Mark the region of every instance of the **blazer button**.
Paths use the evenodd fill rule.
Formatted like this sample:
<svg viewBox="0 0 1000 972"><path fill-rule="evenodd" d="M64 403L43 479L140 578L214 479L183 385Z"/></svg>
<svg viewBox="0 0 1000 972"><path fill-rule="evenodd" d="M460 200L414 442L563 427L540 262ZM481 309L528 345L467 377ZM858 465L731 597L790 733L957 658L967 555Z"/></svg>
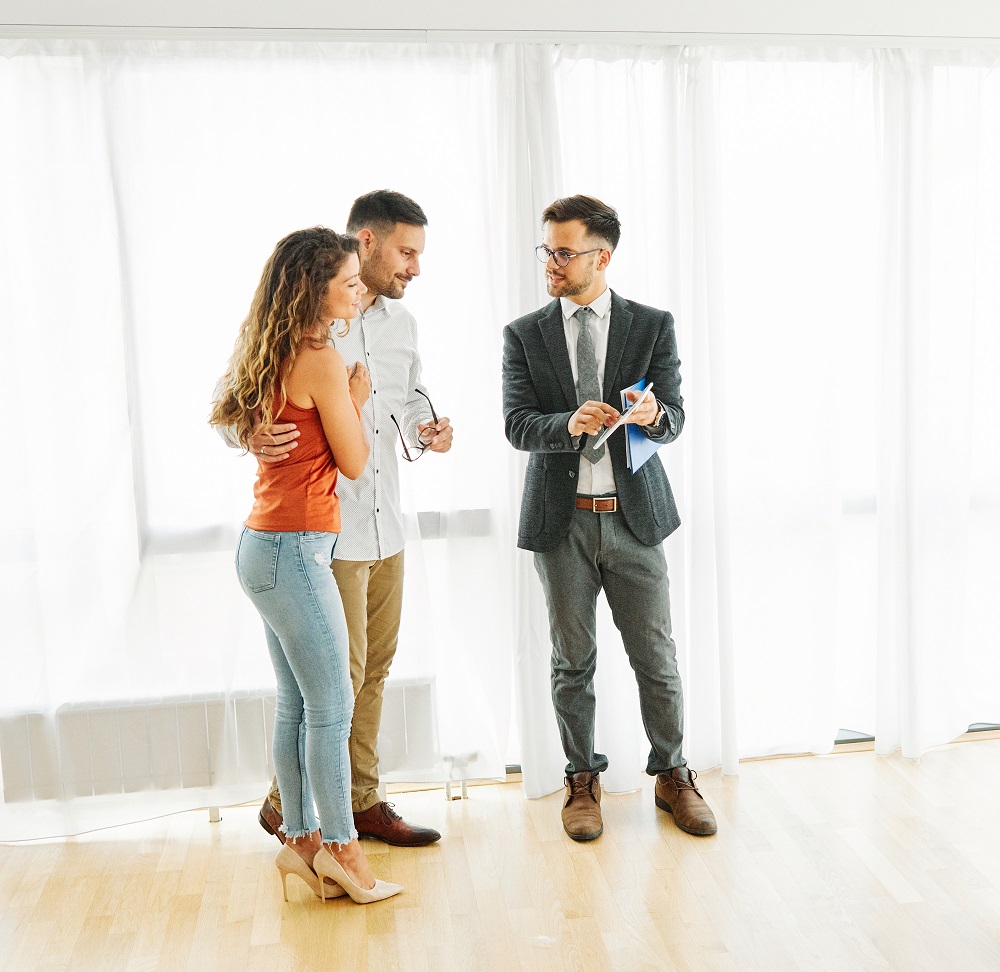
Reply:
<svg viewBox="0 0 1000 972"><path fill-rule="evenodd" d="M570 479L575 478L576 473L574 471L570 471L569 474Z"/></svg>

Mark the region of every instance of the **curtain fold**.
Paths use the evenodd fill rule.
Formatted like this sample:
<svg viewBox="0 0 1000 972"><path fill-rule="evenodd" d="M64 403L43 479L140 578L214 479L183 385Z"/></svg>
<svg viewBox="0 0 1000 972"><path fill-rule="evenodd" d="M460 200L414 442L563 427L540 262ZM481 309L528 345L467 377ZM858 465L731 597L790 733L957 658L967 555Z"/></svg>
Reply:
<svg viewBox="0 0 1000 972"><path fill-rule="evenodd" d="M501 121L505 134L505 188L509 198L519 200L506 225L506 267L502 326L547 302L543 276L532 252L540 240L540 216L545 207L561 194L561 146L552 139L559 120L551 50L541 45L517 45L504 49ZM528 456L511 452L508 446L506 456L505 537L509 552L506 558L512 596L510 608L515 624L513 648L514 694L523 788L528 797L542 796L556 789L563 779L565 762L550 699L549 663L551 648L544 596L534 568L532 553L516 548L520 494ZM502 339L495 343L498 356L502 351Z"/></svg>
<svg viewBox="0 0 1000 972"><path fill-rule="evenodd" d="M1000 579L991 549L997 523L997 440L986 424L993 404L1000 304L1000 285L986 266L1000 255L996 179L1000 85L996 59L981 55L922 57L917 52L894 51L879 56L877 96L881 120L880 171L881 228L880 239L882 386L878 492L878 551L879 563L877 751L915 756L965 730L970 722L996 720L995 686L998 673L987 591Z"/></svg>
<svg viewBox="0 0 1000 972"><path fill-rule="evenodd" d="M1000 360L1000 56L993 52L817 48L250 43L0 40L0 344L18 433L0 480L0 502L11 518L0 554L4 679L0 687L0 837L43 836L260 795L268 779L273 680L257 618L235 584L231 548L251 500L252 462L223 446L205 422L210 397L267 254L286 231L319 222L341 229L354 196L386 185L416 197L431 217L422 274L405 297L419 324L425 385L457 430L454 450L402 468L408 540L403 634L393 673L399 702L388 780L440 780L500 776L507 761L519 761L529 797L558 788L564 765L549 698L547 617L530 555L514 546L524 459L505 443L499 405L502 326L548 300L535 256L541 210L557 196L587 191L619 208L624 232L608 278L617 292L675 313L688 422L681 440L662 451L684 524L666 543L675 631L687 696L686 750L691 766L737 772L739 757L831 749L838 728L874 731L878 751L916 756L979 721L1000 722L992 592L1000 579L1000 450L994 430ZM602 603L598 728L609 790L637 787L645 752L632 675Z"/></svg>

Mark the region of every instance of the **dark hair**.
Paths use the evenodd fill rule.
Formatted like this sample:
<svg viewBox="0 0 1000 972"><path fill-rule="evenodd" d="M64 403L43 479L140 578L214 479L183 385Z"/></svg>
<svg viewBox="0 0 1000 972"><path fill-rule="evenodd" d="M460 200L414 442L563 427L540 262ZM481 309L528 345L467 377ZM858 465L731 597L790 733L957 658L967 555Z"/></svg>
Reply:
<svg viewBox="0 0 1000 972"><path fill-rule="evenodd" d="M369 228L379 236L390 234L397 223L421 226L427 226L427 218L423 210L415 201L400 193L389 190L376 190L358 197L352 205L347 222L347 233L356 234L363 228Z"/></svg>
<svg viewBox="0 0 1000 972"><path fill-rule="evenodd" d="M617 247L621 233L621 225L616 210L594 197L582 195L559 198L547 207L542 215L542 223L561 223L577 220L583 222L589 235L601 239L613 250Z"/></svg>
<svg viewBox="0 0 1000 972"><path fill-rule="evenodd" d="M321 314L327 285L340 271L347 258L359 250L358 238L321 227L315 227L290 233L279 242L266 263L248 314L241 327L226 373L221 381L220 396L213 404L210 420L211 425L233 428L240 445L249 450L251 437L260 429L269 427L286 402L284 379L296 358L301 342L315 331Z"/></svg>

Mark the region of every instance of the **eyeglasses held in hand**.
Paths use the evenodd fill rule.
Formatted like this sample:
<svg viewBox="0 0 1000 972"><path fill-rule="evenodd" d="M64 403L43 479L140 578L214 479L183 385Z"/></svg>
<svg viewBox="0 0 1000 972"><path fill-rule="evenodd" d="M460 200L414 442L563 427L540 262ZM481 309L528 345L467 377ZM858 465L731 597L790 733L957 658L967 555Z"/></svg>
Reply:
<svg viewBox="0 0 1000 972"><path fill-rule="evenodd" d="M393 414L389 415L397 429L402 445L404 459L409 462L415 462L430 446L422 443L416 446L409 446L397 420ZM414 390L427 400L431 412L433 423L436 426L439 420L429 396L418 388Z"/></svg>
<svg viewBox="0 0 1000 972"><path fill-rule="evenodd" d="M571 259L583 255L598 252L605 248L601 247L579 252L570 252L560 249L552 250L543 244L535 247L535 252L539 262L546 264L551 257L559 268L563 268L567 267Z"/></svg>

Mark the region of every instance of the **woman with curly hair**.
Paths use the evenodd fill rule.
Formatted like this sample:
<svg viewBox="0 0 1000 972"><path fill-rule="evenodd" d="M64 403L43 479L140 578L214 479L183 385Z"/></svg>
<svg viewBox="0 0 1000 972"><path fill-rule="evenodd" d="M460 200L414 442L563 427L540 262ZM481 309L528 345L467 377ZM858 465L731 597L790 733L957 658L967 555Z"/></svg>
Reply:
<svg viewBox="0 0 1000 972"><path fill-rule="evenodd" d="M358 408L370 397L370 377L360 362L349 371L329 339L332 322L357 317L365 287L359 277L358 240L321 227L293 232L280 241L266 264L211 413L210 424L227 430L248 451L252 436L276 422L294 422L299 430L298 447L280 464L259 463L252 510L240 538L235 563L242 588L261 615L278 686L272 753L283 806L285 843L276 860L287 901L287 875L294 872L324 899L348 893L358 903L380 900L402 891L401 886L376 880L358 842L351 811L348 742L353 710L346 623L341 599L329 565L340 528L339 502L334 491L338 474L353 479L362 473L370 452Z"/></svg>

